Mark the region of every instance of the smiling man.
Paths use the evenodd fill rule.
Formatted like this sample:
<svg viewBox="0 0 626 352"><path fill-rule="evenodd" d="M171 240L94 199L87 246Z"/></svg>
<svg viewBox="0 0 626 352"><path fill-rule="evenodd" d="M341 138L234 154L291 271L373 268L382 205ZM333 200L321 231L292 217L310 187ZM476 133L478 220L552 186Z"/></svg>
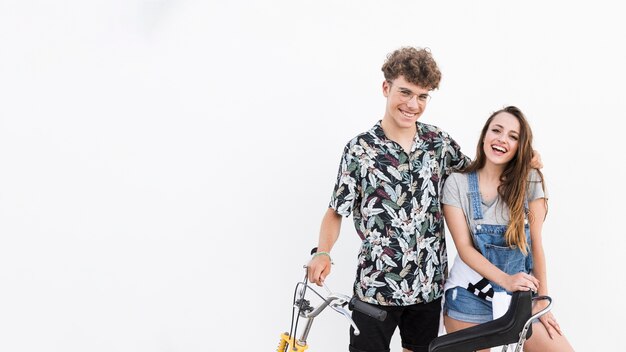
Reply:
<svg viewBox="0 0 626 352"><path fill-rule="evenodd" d="M339 235L342 218L352 214L355 228L362 241L358 257L358 266L353 293L366 303L375 305L387 311L387 318L383 323L356 311L351 315L361 331L359 336L350 335L350 352L387 352L395 330L399 327L404 351L427 351L429 343L437 336L439 323L444 280L447 272L447 257L440 194L445 178L452 172L461 170L470 160L460 152L458 144L439 128L418 121L424 112L430 99L430 92L438 87L442 75L429 50L410 47L403 47L389 54L382 68L384 75L382 90L386 103L384 116L368 131L360 134L348 142L344 149L337 179L328 209L322 221L317 252L309 263L309 281L322 285L331 268L330 252Z"/></svg>

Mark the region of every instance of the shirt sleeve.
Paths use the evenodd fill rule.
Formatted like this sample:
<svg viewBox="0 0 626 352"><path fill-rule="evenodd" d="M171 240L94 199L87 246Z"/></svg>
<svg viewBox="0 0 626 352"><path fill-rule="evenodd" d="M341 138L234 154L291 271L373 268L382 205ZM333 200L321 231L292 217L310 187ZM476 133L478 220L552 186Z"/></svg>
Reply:
<svg viewBox="0 0 626 352"><path fill-rule="evenodd" d="M445 174L448 175L454 172L458 172L463 170L471 161L471 159L462 153L459 144L446 133L444 131L444 135L447 141L448 149L447 147L446 153L448 154L446 160L447 160Z"/></svg>
<svg viewBox="0 0 626 352"><path fill-rule="evenodd" d="M344 149L341 159L338 173L336 181L329 206L333 209L340 215L347 217L352 213L354 206L359 200L358 192L360 167L359 166L359 159L356 154L359 146L354 147L353 143L349 143Z"/></svg>
<svg viewBox="0 0 626 352"><path fill-rule="evenodd" d="M527 198L529 202L541 198L547 198L547 192L544 191L543 186L543 182L538 172L533 168L529 174L527 190Z"/></svg>
<svg viewBox="0 0 626 352"><path fill-rule="evenodd" d="M462 174L454 173L448 177L443 187L443 192L441 202L445 204L457 207L462 208L458 181L459 183L459 178Z"/></svg>

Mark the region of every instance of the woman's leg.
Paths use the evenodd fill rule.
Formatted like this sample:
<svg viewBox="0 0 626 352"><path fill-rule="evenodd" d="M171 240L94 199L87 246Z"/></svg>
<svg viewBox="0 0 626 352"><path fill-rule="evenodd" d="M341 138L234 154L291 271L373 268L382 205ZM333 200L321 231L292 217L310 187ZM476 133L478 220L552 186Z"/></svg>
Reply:
<svg viewBox="0 0 626 352"><path fill-rule="evenodd" d="M447 333L450 333L467 328L478 325L479 324L466 322L454 319L445 314L444 315L444 324ZM490 349L479 350L478 352L490 352Z"/></svg>
<svg viewBox="0 0 626 352"><path fill-rule="evenodd" d="M538 322L532 324L532 335L525 343L523 348L525 352L569 352L574 350L565 336L557 333L551 339L545 327L542 323Z"/></svg>

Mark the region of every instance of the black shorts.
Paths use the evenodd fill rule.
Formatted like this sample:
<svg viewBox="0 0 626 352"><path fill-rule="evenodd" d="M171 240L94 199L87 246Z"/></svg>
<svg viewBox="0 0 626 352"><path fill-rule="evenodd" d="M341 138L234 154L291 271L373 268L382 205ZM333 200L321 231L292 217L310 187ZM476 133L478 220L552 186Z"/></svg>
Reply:
<svg viewBox="0 0 626 352"><path fill-rule="evenodd" d="M376 306L388 312L385 322L381 322L357 311L352 311L352 318L361 332L359 336L354 336L352 326L350 330L350 352L389 352L391 340L397 327L399 327L403 348L418 352L428 352L428 347L431 341L438 335L441 309L441 297L431 302L405 306Z"/></svg>

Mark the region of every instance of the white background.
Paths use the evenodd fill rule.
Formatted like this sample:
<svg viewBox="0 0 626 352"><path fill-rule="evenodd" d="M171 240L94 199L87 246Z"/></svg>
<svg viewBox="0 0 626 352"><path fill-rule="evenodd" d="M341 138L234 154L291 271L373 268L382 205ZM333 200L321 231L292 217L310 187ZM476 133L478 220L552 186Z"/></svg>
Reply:
<svg viewBox="0 0 626 352"><path fill-rule="evenodd" d="M215 351L219 345L230 351L272 351L281 332L289 329L293 290L317 238L320 220L328 204L343 145L353 136L370 128L384 113L381 66L387 53L403 45L431 48L444 77L421 121L445 128L471 157L482 124L491 112L509 104L519 106L529 117L543 161L550 197L549 213L544 228L550 288L559 322L577 351L607 351L622 334L624 278L621 270L624 247L624 88L626 55L622 12L610 1L441 2L433 1L253 1L113 0L65 1L1 0L0 5L0 351ZM332 289L350 294L358 242L349 218L333 251L335 267L327 282ZM330 311L318 318L309 337L310 351L345 351L348 337L346 320Z"/></svg>

